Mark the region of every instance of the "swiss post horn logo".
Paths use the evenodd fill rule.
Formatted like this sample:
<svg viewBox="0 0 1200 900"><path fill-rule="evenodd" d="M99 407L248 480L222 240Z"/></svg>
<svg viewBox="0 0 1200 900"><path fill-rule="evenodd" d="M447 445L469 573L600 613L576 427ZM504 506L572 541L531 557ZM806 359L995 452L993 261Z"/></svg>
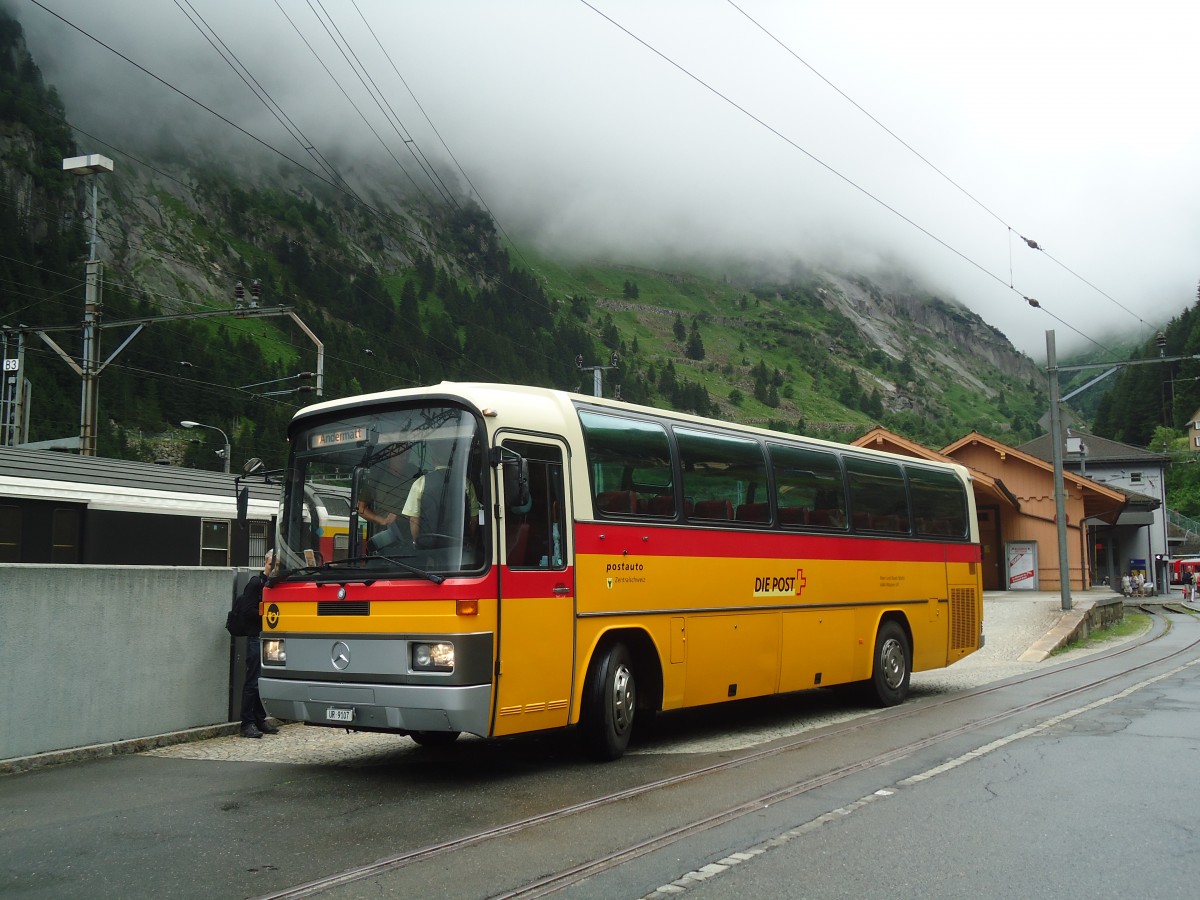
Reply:
<svg viewBox="0 0 1200 900"><path fill-rule="evenodd" d="M753 587L753 597L770 597L799 596L802 592L807 583L802 569L798 569L791 573L765 573L754 576Z"/></svg>

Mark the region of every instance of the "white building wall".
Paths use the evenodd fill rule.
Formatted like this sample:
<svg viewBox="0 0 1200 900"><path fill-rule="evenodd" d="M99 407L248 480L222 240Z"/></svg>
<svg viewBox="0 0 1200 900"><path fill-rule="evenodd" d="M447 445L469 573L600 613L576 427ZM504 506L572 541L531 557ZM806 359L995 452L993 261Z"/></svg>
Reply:
<svg viewBox="0 0 1200 900"><path fill-rule="evenodd" d="M1115 539L1113 559L1119 574L1127 568L1131 559L1146 559L1149 570L1153 573L1156 555L1169 556L1166 502L1165 467L1157 463L1146 464L1123 462L1108 464L1087 461L1082 471L1071 464L1072 470L1106 486L1155 498L1159 501L1159 507L1151 512L1152 523L1144 526L1119 527L1110 532Z"/></svg>

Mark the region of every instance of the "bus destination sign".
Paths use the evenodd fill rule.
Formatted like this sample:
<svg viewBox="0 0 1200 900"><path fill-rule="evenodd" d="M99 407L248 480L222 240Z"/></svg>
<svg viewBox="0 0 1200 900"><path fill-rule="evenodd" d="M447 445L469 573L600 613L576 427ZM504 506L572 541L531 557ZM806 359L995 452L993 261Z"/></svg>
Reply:
<svg viewBox="0 0 1200 900"><path fill-rule="evenodd" d="M345 445L362 443L366 438L366 429L362 426L355 426L336 431L316 433L312 436L311 449L317 449Z"/></svg>

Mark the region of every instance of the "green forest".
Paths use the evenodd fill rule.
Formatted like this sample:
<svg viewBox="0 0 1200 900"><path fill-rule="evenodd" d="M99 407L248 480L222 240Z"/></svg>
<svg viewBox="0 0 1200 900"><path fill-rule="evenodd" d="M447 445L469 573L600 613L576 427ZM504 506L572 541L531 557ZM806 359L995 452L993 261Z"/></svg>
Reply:
<svg viewBox="0 0 1200 900"><path fill-rule="evenodd" d="M1046 379L1026 358L1001 368L962 354L956 366L946 358L960 349L911 317L913 305L1015 351L975 315L932 294L899 297L860 276L845 276L841 289L814 271L787 279L660 271L601 261L564 263L509 240L486 210L466 201L440 206L416 202L390 209L287 176L262 177L213 159L184 161L173 167L86 140L73 130L59 97L23 49L19 24L0 16L0 325L10 357L20 337L32 396L28 441L53 440L79 433L80 378L36 331L41 329L78 360L89 228L86 180L61 171L62 158L97 150L117 156L117 173L105 177L98 227L104 262L98 424L98 454L220 469L215 433L178 427L186 419L217 426L230 436L235 467L252 455L276 467L285 458L287 422L296 409L317 400L314 343L287 315L238 315L234 291L242 284L241 303L292 311L324 343L324 398L455 380L517 382L591 394L593 366L603 366L603 391L624 400L839 440L852 439L877 424L936 449L974 430L1015 446L1038 435L1047 404ZM1200 404L1200 360L1129 367L1085 400L1095 408L1095 433L1140 446L1170 443ZM894 316L902 354L883 351L827 297L829 290L854 290ZM1167 325L1165 356L1193 355L1200 344L1193 307ZM1158 353L1157 346L1138 348L1133 356Z"/></svg>
<svg viewBox="0 0 1200 900"><path fill-rule="evenodd" d="M1188 447L1187 428L1200 409L1200 290L1198 286L1196 303L1171 319L1160 335L1138 347L1131 353L1127 362L1114 377L1112 386L1101 394L1096 405L1092 431L1097 435L1170 455L1171 463L1167 471L1169 507L1191 518L1200 518L1200 449Z"/></svg>

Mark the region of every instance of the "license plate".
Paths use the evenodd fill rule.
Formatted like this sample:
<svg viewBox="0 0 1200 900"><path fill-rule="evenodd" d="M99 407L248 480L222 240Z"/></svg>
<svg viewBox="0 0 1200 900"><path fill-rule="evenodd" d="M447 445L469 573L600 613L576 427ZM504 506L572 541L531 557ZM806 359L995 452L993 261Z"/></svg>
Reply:
<svg viewBox="0 0 1200 900"><path fill-rule="evenodd" d="M327 718L331 721L341 721L350 722L354 720L354 709L327 708Z"/></svg>

